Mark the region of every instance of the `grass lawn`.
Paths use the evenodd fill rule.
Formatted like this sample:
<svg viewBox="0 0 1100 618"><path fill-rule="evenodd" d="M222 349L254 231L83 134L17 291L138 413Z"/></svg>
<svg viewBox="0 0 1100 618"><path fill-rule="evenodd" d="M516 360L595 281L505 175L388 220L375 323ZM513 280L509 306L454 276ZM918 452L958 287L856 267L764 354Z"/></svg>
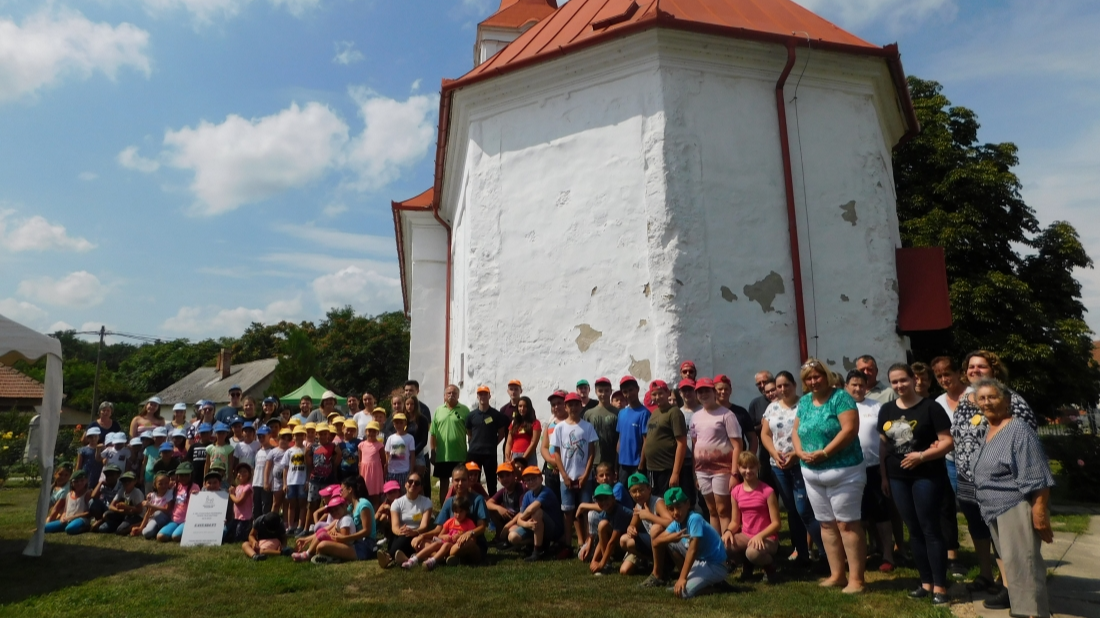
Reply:
<svg viewBox="0 0 1100 618"><path fill-rule="evenodd" d="M331 565L295 564L287 558L256 563L246 559L238 547L181 549L177 546L109 535L48 536L43 558L33 559L20 555L33 527L35 489L0 490L0 617L13 618L19 616L265 616L341 615L474 616L480 618L530 616L638 617L683 612L695 617L726 616L950 617L950 611L908 599L904 592L916 586L916 571L901 568L892 575L869 574L869 591L857 597L819 588L814 577L790 572L785 583L775 585L734 583L739 591L680 602L668 591L638 588L643 577L593 577L576 559L526 564L513 555L491 552L486 567L441 568L433 572L381 571L373 561Z"/></svg>
<svg viewBox="0 0 1100 618"><path fill-rule="evenodd" d="M1052 529L1058 532L1064 532L1076 534L1084 534L1089 531L1090 523L1090 516L1086 514L1055 514L1051 515Z"/></svg>

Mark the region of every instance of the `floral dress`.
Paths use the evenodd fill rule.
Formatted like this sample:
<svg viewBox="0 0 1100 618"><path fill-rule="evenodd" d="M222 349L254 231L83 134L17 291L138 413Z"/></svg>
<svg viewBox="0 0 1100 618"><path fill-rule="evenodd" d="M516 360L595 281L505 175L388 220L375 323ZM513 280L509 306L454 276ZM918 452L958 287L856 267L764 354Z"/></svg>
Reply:
<svg viewBox="0 0 1100 618"><path fill-rule="evenodd" d="M973 470L988 430L988 424L985 417L975 404L970 401L969 395L974 392L972 388L968 388L965 394L960 399L952 418L951 432L954 443L955 460L958 482L958 499L972 504L978 503L974 481ZM1025 421L1033 430L1037 427L1037 420L1031 408L1021 396L1010 390L1010 411L1011 415Z"/></svg>

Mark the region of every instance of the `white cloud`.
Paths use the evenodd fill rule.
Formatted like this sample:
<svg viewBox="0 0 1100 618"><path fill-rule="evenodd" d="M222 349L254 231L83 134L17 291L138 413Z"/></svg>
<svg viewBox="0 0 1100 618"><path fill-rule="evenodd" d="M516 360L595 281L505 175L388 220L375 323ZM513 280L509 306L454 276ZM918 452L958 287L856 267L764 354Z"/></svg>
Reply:
<svg viewBox="0 0 1100 618"><path fill-rule="evenodd" d="M395 261L386 261L370 259L353 259L317 253L300 252L267 253L257 259L263 262L280 265L284 269L299 271L310 271L318 273L331 273L351 266L355 266L366 271L373 271L392 274L396 278L399 264Z"/></svg>
<svg viewBox="0 0 1100 618"><path fill-rule="evenodd" d="M847 28L855 28L882 21L893 28L908 26L938 14L953 17L957 9L955 0L794 0L799 4L829 20Z"/></svg>
<svg viewBox="0 0 1100 618"><path fill-rule="evenodd" d="M338 203L331 203L323 208L322 212L326 217L333 218L348 211L348 207L344 204Z"/></svg>
<svg viewBox="0 0 1100 618"><path fill-rule="evenodd" d="M122 167L146 173L150 173L155 171L160 168L160 163L152 159L148 159L141 156L137 153L138 146L129 146L117 154L117 161Z"/></svg>
<svg viewBox="0 0 1100 618"><path fill-rule="evenodd" d="M121 68L132 68L148 76L151 70L151 62L146 53L149 37L147 32L125 22L116 26L105 23L93 23L78 12L69 10L55 11L45 9L28 17L20 25L10 18L0 18L0 102L29 95L70 75L85 79L99 71L113 80Z"/></svg>
<svg viewBox="0 0 1100 618"><path fill-rule="evenodd" d="M438 95L415 95L402 102L379 96L365 89L353 89L351 93L358 103L365 126L363 133L355 137L349 145L346 163L349 169L358 176L352 186L360 190L375 190L396 179L403 168L410 166L423 158L434 141L436 131L433 113L438 107Z"/></svg>
<svg viewBox="0 0 1100 618"><path fill-rule="evenodd" d="M19 220L11 219L11 227L7 222L14 211L0 211L0 245L12 252L35 251L42 251L56 249L83 252L95 248L94 244L83 238L70 236L64 226L50 223L44 218L38 215Z"/></svg>
<svg viewBox="0 0 1100 618"><path fill-rule="evenodd" d="M85 181L92 181L98 179L98 174L91 172L82 172L78 174L78 179Z"/></svg>
<svg viewBox="0 0 1100 618"><path fill-rule="evenodd" d="M0 314L17 322L28 324L34 324L39 322L47 317L47 312L31 303L10 298L0 300Z"/></svg>
<svg viewBox="0 0 1100 618"><path fill-rule="evenodd" d="M63 331L76 330L73 326L64 321L57 321L48 327L44 332L50 333L54 333L59 331Z"/></svg>
<svg viewBox="0 0 1100 618"><path fill-rule="evenodd" d="M401 285L399 279L382 275L373 270L365 270L357 266L349 266L337 272L319 277L312 283L319 305L325 310L334 307L352 306L357 312L371 315L398 309L401 305Z"/></svg>
<svg viewBox="0 0 1100 618"><path fill-rule="evenodd" d="M332 60L335 64L348 65L361 61L365 59L364 55L359 51L354 48L354 41L338 41L334 43L336 54Z"/></svg>
<svg viewBox="0 0 1100 618"><path fill-rule="evenodd" d="M311 245L334 249L338 249L375 254L391 257L394 255L394 240L392 236L380 236L364 234L357 234L329 228L319 228L312 225L295 225L284 224L272 226L275 231L306 241Z"/></svg>
<svg viewBox="0 0 1100 618"><path fill-rule="evenodd" d="M17 290L20 295L46 304L73 307L91 307L101 303L109 291L109 287L101 283L97 277L85 271L76 271L58 280L48 277L23 280L18 286Z"/></svg>
<svg viewBox="0 0 1100 618"><path fill-rule="evenodd" d="M411 86L411 92L415 92L419 91L420 88L422 83L422 79L419 78L415 80L414 81Z"/></svg>
<svg viewBox="0 0 1100 618"><path fill-rule="evenodd" d="M301 108L296 104L274 115L248 120L237 115L229 115L223 123L217 125L204 121L193 129L189 127L165 133L164 143L172 150L166 155L172 166L196 172L191 188L198 198L195 211L206 216L230 212L243 204L262 200L317 179L335 162L348 138L348 126L327 106L312 102Z"/></svg>
<svg viewBox="0 0 1100 618"><path fill-rule="evenodd" d="M252 0L142 0L145 6L154 14L163 14L182 9L191 14L195 20L201 23L207 23L217 18L225 19L233 17L239 14L250 4ZM320 0L269 0L270 4L276 7L284 8L293 15L299 16L320 4Z"/></svg>
<svg viewBox="0 0 1100 618"><path fill-rule="evenodd" d="M272 302L264 308L250 309L242 306L234 309L222 309L214 306L200 307L181 307L175 316L167 319L161 326L166 330L183 334L207 336L226 335L238 336L253 322L274 323L284 320L293 321L299 319L302 313L301 296L289 300Z"/></svg>

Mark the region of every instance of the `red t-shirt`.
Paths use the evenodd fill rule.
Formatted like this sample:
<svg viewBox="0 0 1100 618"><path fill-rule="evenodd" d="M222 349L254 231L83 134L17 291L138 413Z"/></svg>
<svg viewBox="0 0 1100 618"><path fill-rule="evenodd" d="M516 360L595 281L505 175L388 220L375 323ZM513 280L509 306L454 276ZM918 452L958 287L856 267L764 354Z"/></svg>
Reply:
<svg viewBox="0 0 1100 618"><path fill-rule="evenodd" d="M513 421L511 428L512 438L512 453L521 456L525 454L531 443L534 432L540 432L542 427L539 421L535 420L530 431L525 428L523 423Z"/></svg>

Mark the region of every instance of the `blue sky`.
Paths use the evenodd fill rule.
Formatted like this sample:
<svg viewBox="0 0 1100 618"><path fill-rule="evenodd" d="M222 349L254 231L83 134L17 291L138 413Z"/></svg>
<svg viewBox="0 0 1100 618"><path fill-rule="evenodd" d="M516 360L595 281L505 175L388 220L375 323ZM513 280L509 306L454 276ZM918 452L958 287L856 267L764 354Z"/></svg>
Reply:
<svg viewBox="0 0 1100 618"><path fill-rule="evenodd" d="M431 185L440 78L456 78L471 68L474 27L499 4L497 0L101 0L32 1L0 0L0 313L44 331L70 327L192 338L238 334L252 321L319 319L329 307L349 304L368 315L401 307L390 201L413 196ZM907 72L944 83L947 97L978 112L984 141L1012 141L1019 145L1024 196L1044 224L1061 218L1075 224L1091 252L1100 245L1100 70L1089 42L1100 29L1100 4L1093 1L801 0L804 5L866 39L881 44L899 41ZM1088 270L1080 274L1091 326L1100 331L1100 275Z"/></svg>

